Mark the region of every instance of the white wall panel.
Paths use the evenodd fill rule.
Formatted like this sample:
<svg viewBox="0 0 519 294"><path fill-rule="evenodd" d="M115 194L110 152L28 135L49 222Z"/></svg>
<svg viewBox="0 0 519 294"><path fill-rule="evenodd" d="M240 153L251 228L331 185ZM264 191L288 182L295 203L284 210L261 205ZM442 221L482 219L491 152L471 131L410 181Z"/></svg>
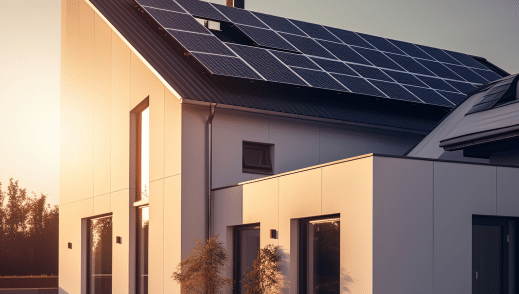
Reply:
<svg viewBox="0 0 519 294"><path fill-rule="evenodd" d="M510 216L519 217L519 169L515 168L501 167L497 167L497 215L504 216Z"/></svg>

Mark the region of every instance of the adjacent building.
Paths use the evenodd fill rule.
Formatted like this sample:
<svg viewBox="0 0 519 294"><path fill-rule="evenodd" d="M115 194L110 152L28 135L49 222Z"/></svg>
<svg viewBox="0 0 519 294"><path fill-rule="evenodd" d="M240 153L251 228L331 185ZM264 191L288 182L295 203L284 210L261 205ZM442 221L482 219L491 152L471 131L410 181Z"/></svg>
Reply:
<svg viewBox="0 0 519 294"><path fill-rule="evenodd" d="M224 274L235 281L228 293L243 293L242 274L255 258L258 248L268 244L278 245L282 256L281 267L288 280L284 293L471 293L516 293L516 218L519 214L515 141L517 79L480 57L240 9L244 1L228 1L229 7L196 0L62 0L62 48L59 293L180 293L180 286L170 277L180 261L191 253L196 241L217 235L230 255Z"/></svg>

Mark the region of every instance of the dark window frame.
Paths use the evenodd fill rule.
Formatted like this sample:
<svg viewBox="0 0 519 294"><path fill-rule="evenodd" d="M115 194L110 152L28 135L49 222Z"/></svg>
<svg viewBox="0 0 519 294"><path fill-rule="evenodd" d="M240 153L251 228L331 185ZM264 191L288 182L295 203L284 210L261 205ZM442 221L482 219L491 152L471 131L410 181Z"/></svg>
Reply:
<svg viewBox="0 0 519 294"><path fill-rule="evenodd" d="M136 121L135 122L135 136L136 134L135 142L136 146L135 147L135 158L134 156L135 164L135 182L136 192L134 201L136 202L142 200L141 181L141 143L142 130L141 132L142 124L142 112L148 108L149 108L149 96L141 102L131 111L135 116Z"/></svg>
<svg viewBox="0 0 519 294"><path fill-rule="evenodd" d="M308 249L308 236L307 227L308 223L312 221L332 219L340 218L340 214L331 214L329 215L324 215L305 218L299 219L298 229L299 231L299 238L298 242L299 246L298 251L298 259L299 263L298 270L298 293L308 293L307 285L308 267L307 269L308 257L307 253ZM339 232L339 240L340 238L340 230Z"/></svg>
<svg viewBox="0 0 519 294"><path fill-rule="evenodd" d="M251 224L246 224L242 225L234 226L233 231L233 290L232 294L242 294L239 285L241 269L240 266L240 259L239 261L241 245L240 244L240 231L247 230L256 229L261 230L260 223L255 223Z"/></svg>
<svg viewBox="0 0 519 294"><path fill-rule="evenodd" d="M246 141L242 141L242 172L245 173L272 175L274 173L273 158L274 148L274 144ZM257 166L251 165L247 165L245 155L245 149L262 150L265 154L267 164L262 166L258 165Z"/></svg>

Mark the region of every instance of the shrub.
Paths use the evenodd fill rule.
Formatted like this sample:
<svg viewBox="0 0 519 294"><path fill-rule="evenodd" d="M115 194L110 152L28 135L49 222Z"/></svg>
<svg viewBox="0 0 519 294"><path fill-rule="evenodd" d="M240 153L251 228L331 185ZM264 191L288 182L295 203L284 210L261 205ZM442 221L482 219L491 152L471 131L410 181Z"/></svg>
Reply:
<svg viewBox="0 0 519 294"><path fill-rule="evenodd" d="M281 260L278 252L278 247L270 244L259 250L258 257L254 260L251 268L249 268L244 281L245 294L275 294L282 293L281 289L284 287L285 277L281 272L278 263Z"/></svg>

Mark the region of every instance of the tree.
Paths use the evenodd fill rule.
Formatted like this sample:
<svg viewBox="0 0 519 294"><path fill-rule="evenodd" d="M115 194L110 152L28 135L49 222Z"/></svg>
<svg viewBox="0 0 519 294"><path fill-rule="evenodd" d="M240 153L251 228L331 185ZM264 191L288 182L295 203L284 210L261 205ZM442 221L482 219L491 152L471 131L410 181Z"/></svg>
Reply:
<svg viewBox="0 0 519 294"><path fill-rule="evenodd" d="M1 182L0 184L0 245L1 243L2 245L5 232L4 229L4 224L6 216L6 213L4 207L4 203L5 195L2 189Z"/></svg>
<svg viewBox="0 0 519 294"><path fill-rule="evenodd" d="M232 280L220 277L221 272L228 257L222 244L217 241L217 237L212 237L205 242L205 244L196 239L196 246L193 250L191 255L182 261L177 267L177 269L172 276L177 282L181 283L181 292L187 294L192 293L211 294L222 293L222 288L226 285L232 284Z"/></svg>
<svg viewBox="0 0 519 294"><path fill-rule="evenodd" d="M252 268L248 268L244 282L245 294L275 294L282 293L281 289L284 287L285 277L281 272L278 263L281 259L278 251L278 247L270 244L258 251L258 256L253 262Z"/></svg>
<svg viewBox="0 0 519 294"><path fill-rule="evenodd" d="M7 217L5 222L8 235L8 238L15 239L23 238L27 227L26 220L27 213L29 209L26 204L27 194L25 189L20 189L18 185L18 181L13 181L13 178L10 178L10 182L8 188L7 195L8 199L7 206Z"/></svg>

